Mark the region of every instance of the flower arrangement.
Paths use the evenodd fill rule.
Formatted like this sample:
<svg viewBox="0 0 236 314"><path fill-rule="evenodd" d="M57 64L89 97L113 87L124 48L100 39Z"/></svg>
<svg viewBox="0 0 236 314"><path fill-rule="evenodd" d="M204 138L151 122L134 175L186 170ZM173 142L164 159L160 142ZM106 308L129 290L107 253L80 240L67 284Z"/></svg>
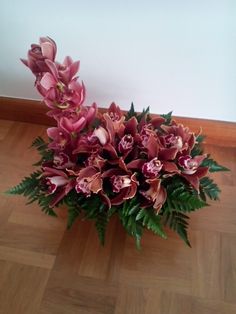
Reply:
<svg viewBox="0 0 236 314"><path fill-rule="evenodd" d="M217 200L220 192L219 188L208 175L211 172L229 170L216 162L208 155L203 153L202 144L204 136L191 132L189 128L175 122L170 113L159 116L149 115L149 108L140 113L136 113L133 104L126 114L114 102L103 114L98 111L95 103L88 107L84 105L86 92L84 84L76 76L80 63L67 56L62 64L55 60L57 49L56 43L50 37L40 38L39 44L32 44L26 60L21 60L32 72L36 78L35 86L50 110L47 114L55 120L57 125L47 129L48 141L39 137L35 139L32 146L37 149L42 158L35 165L40 168L7 192L11 194L22 194L29 198L29 204L36 201L45 213L55 216L54 208L64 204L68 209L68 228L78 218L94 220L102 244L104 244L106 227L112 215L118 215L128 234L134 237L138 248L145 227L163 238L166 238L165 226L174 230L190 246L187 233L189 214L197 209L207 206L207 199Z"/></svg>

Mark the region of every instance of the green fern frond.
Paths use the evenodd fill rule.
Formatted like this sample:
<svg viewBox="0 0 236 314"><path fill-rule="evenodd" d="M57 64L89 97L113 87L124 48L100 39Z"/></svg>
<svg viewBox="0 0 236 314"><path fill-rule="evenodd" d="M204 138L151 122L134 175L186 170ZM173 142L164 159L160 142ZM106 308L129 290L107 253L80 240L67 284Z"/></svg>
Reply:
<svg viewBox="0 0 236 314"><path fill-rule="evenodd" d="M106 229L108 222L108 216L106 211L104 211L104 206L102 212L99 212L96 219L95 225L98 233L99 239L101 244L104 245L105 241L105 237Z"/></svg>
<svg viewBox="0 0 236 314"><path fill-rule="evenodd" d="M140 210L136 217L136 221L140 220L145 227L150 230L154 233L165 239L167 238L167 236L162 227L161 217L160 216L155 214L152 208L147 208L149 209L144 208Z"/></svg>
<svg viewBox="0 0 236 314"><path fill-rule="evenodd" d="M53 159L53 150L52 152L49 148L48 150L48 143L45 142L44 139L39 136L33 142L31 146L32 147L36 148L38 152L41 157L41 159L33 165L35 166L39 166L45 161L49 161Z"/></svg>
<svg viewBox="0 0 236 314"><path fill-rule="evenodd" d="M164 123L166 125L170 125L170 124L172 120L172 111L168 112L170 113L159 115L166 120Z"/></svg>
<svg viewBox="0 0 236 314"><path fill-rule="evenodd" d="M31 145L31 147L33 147L37 149L39 149L43 147L46 147L47 144L42 137L38 136L39 137L35 138Z"/></svg>
<svg viewBox="0 0 236 314"><path fill-rule="evenodd" d="M52 209L50 205L54 197L54 195L49 195L41 194L37 196L38 203L42 210L42 211L51 216L55 216L55 217L57 216L53 209Z"/></svg>
<svg viewBox="0 0 236 314"><path fill-rule="evenodd" d="M167 210L168 211L172 211L189 212L194 211L203 207L208 206L208 204L198 196L198 194L193 191L186 190L186 187L183 185L181 185L178 187L170 193L168 191L168 194L166 202L163 208L163 211Z"/></svg>
<svg viewBox="0 0 236 314"><path fill-rule="evenodd" d="M205 136L200 134L200 136L199 134L196 138L196 143L191 152L191 156L194 157L200 155L204 154L203 153L203 149L202 144L205 138Z"/></svg>
<svg viewBox="0 0 236 314"><path fill-rule="evenodd" d="M123 226L127 232L130 236L134 237L136 244L136 246L139 250L141 247L140 242L141 244L141 239L143 232L143 228L142 224L138 221L136 221L136 219L135 215L127 215L127 212L123 211L123 208L121 207L118 212L120 220L121 220Z"/></svg>
<svg viewBox="0 0 236 314"><path fill-rule="evenodd" d="M186 221L190 218L188 216L180 212L176 212L175 211L171 212L164 212L163 215L164 225L166 225L171 229L176 232L187 245L191 247L188 237L187 230L188 226L188 222Z"/></svg>
<svg viewBox="0 0 236 314"><path fill-rule="evenodd" d="M22 195L27 196L34 190L34 189L38 187L39 181L39 177L41 173L40 171L34 171L29 177L25 177L19 184L6 191L7 194L18 195L24 194Z"/></svg>
<svg viewBox="0 0 236 314"><path fill-rule="evenodd" d="M219 200L219 195L221 191L217 185L211 178L207 177L200 179L200 194L203 199L206 198L205 196L209 197L212 200Z"/></svg>
<svg viewBox="0 0 236 314"><path fill-rule="evenodd" d="M133 117L137 117L137 115L135 111L133 102L132 101L131 106L129 110L126 114L126 121Z"/></svg>
<svg viewBox="0 0 236 314"><path fill-rule="evenodd" d="M68 207L67 225L67 229L70 229L75 221L79 215L80 215L81 211L79 208L75 207Z"/></svg>
<svg viewBox="0 0 236 314"><path fill-rule="evenodd" d="M204 159L201 165L201 166L208 167L209 167L209 172L215 172L226 171L230 171L229 169L219 164L214 160L213 159L208 157L209 158Z"/></svg>

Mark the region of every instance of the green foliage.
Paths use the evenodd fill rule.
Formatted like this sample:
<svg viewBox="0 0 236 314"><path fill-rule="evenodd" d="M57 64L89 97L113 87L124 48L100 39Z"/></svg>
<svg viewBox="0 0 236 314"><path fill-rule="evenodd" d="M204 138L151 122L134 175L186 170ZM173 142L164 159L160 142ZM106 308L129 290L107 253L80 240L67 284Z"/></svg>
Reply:
<svg viewBox="0 0 236 314"><path fill-rule="evenodd" d="M196 141L198 144L203 143L206 137L205 135L201 134L200 134L196 137Z"/></svg>
<svg viewBox="0 0 236 314"><path fill-rule="evenodd" d="M210 167L209 168L209 172L215 172L226 171L230 171L229 169L223 166L218 164L217 162L210 158L209 158L211 156L208 156L208 158L205 159L204 160L201 165L202 166Z"/></svg>
<svg viewBox="0 0 236 314"><path fill-rule="evenodd" d="M200 194L201 198L205 201L206 200L206 196L208 197L212 200L219 200L219 195L221 191L220 190L216 183L214 183L214 181L208 177L205 177L200 180Z"/></svg>
<svg viewBox="0 0 236 314"><path fill-rule="evenodd" d="M136 215L139 210L139 206L138 202L135 197L130 201L125 201L119 209L118 213L121 221L128 234L134 238L136 242L136 246L139 250L140 248L140 243L143 232L143 228L142 223L136 220Z"/></svg>
<svg viewBox="0 0 236 314"><path fill-rule="evenodd" d="M32 147L36 148L38 152L41 157L41 158L38 162L33 165L35 166L39 166L41 165L43 161L49 161L53 159L53 150L52 152L49 148L48 150L48 143L46 143L39 135L33 142L31 146Z"/></svg>
<svg viewBox="0 0 236 314"><path fill-rule="evenodd" d="M105 205L101 200L99 196L95 194L88 198L87 198L81 194L78 194L74 189L64 198L64 202L68 208L68 217L67 226L69 229L80 215L85 219L95 220L95 227L96 227L101 244L104 245L105 241L105 234L108 221L110 217L108 213L107 209Z"/></svg>
<svg viewBox="0 0 236 314"><path fill-rule="evenodd" d="M138 113L137 119L139 123L143 118L147 119L149 115L150 109L149 105L146 109L142 109L144 110L139 114Z"/></svg>
<svg viewBox="0 0 236 314"><path fill-rule="evenodd" d="M202 144L205 138L205 136L203 135L198 135L196 138L196 143L191 152L191 156L194 157L200 155L204 154L203 153L203 151Z"/></svg>
<svg viewBox="0 0 236 314"><path fill-rule="evenodd" d="M101 204L99 213L97 215L95 225L98 233L99 239L101 244L104 245L105 241L105 236L107 224L109 219L106 211L105 210L104 204Z"/></svg>
<svg viewBox="0 0 236 314"><path fill-rule="evenodd" d="M136 221L138 221L140 220L145 227L150 230L157 235L158 235L166 240L167 236L164 231L162 225L161 216L160 216L155 213L154 212L153 208L142 208L139 212L136 217Z"/></svg>
<svg viewBox="0 0 236 314"><path fill-rule="evenodd" d="M133 117L137 117L136 118L139 123L143 118L148 119L150 109L149 106L140 113L136 113L134 107L133 103L131 103L131 106L129 110L126 114L126 121Z"/></svg>
<svg viewBox="0 0 236 314"><path fill-rule="evenodd" d="M171 185L167 186L167 192L168 196L166 202L163 207L163 211L167 211L170 212L174 211L183 212L189 212L194 211L203 207L208 206L208 205L204 200L200 198L196 191L188 187L182 182L180 180L176 180L176 182Z"/></svg>
<svg viewBox="0 0 236 314"><path fill-rule="evenodd" d="M51 195L46 195L41 191L40 184L40 179L41 171L34 171L29 177L25 177L22 181L22 182L17 185L6 192L7 194L18 195L22 195L28 198L29 202L26 204L30 204L36 201L45 213L52 216L56 216L55 212L54 212L50 206L53 196Z"/></svg>
<svg viewBox="0 0 236 314"><path fill-rule="evenodd" d="M162 218L163 216L163 221L165 226L166 225L171 229L176 232L185 243L190 247L191 247L188 237L187 232L188 224L187 220L190 218L188 216L180 212L173 211L171 212L164 212Z"/></svg>
<svg viewBox="0 0 236 314"><path fill-rule="evenodd" d="M129 110L126 114L126 120L128 120L134 116L135 117L137 117L137 115L135 111L133 102L132 101L131 106Z"/></svg>
<svg viewBox="0 0 236 314"><path fill-rule="evenodd" d="M68 207L67 225L67 229L70 229L75 221L78 217L79 216L81 211L75 207Z"/></svg>
<svg viewBox="0 0 236 314"><path fill-rule="evenodd" d="M39 177L41 174L41 172L39 171L34 171L29 177L25 177L19 184L5 192L8 194L17 195L22 195L27 196L31 195L32 191L37 188L38 188L39 178Z"/></svg>
<svg viewBox="0 0 236 314"><path fill-rule="evenodd" d="M169 113L160 115L160 116L166 120L163 124L166 125L170 125L172 120L172 111L170 112Z"/></svg>

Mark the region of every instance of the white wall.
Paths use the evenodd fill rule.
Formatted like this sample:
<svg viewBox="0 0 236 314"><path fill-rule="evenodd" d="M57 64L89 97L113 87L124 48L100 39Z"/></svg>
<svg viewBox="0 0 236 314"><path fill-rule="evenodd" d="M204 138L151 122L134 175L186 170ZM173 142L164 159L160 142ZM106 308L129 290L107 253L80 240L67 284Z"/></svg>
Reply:
<svg viewBox="0 0 236 314"><path fill-rule="evenodd" d="M25 57L30 43L37 42L39 36L49 35L58 43L58 58L61 62L66 53L81 61L81 76L87 88L87 104L93 101L104 107L114 100L123 108L127 109L133 100L138 110L150 104L152 112L163 113L173 110L175 115L223 120L236 121L236 0L203 0L193 1L189 0L155 1L114 1L102 0L98 1L80 0L55 1L45 0L38 1L0 0L0 95L27 98L39 98L33 87L33 76L19 61L19 57Z"/></svg>

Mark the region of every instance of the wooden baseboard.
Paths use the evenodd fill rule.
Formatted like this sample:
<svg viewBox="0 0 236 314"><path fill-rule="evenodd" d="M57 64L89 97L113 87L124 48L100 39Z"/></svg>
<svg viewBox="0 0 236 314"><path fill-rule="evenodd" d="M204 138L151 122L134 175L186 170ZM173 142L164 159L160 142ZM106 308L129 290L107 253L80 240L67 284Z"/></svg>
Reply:
<svg viewBox="0 0 236 314"><path fill-rule="evenodd" d="M6 97L0 96L0 119L18 121L36 124L40 124L50 126L56 125L55 124L54 120L46 115L48 108L40 101L25 99ZM212 144L220 144L221 146L236 147L236 123L231 122L219 121L203 119L192 118L178 117L174 116L175 120L180 123L182 123L190 128L193 132L198 132L201 127L204 133L207 137L207 143ZM102 108L98 110L105 111Z"/></svg>

